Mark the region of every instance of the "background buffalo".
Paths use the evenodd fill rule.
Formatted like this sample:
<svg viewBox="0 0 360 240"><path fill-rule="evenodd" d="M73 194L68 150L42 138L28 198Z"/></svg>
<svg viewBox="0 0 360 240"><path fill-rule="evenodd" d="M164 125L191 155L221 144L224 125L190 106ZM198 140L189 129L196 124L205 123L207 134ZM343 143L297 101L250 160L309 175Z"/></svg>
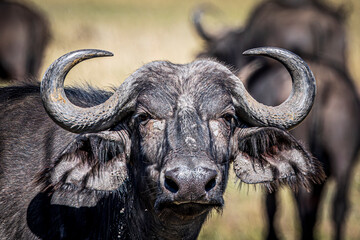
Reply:
<svg viewBox="0 0 360 240"><path fill-rule="evenodd" d="M31 78L37 78L39 73L45 49L49 41L50 35L50 29L46 18L43 13L30 4L25 4L20 2L1 0L0 3L0 81L22 81Z"/></svg>

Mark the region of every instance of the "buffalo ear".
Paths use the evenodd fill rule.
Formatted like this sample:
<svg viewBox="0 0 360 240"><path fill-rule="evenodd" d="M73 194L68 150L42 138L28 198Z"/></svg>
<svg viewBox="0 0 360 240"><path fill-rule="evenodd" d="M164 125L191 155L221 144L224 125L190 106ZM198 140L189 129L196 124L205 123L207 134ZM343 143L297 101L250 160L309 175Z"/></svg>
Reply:
<svg viewBox="0 0 360 240"><path fill-rule="evenodd" d="M51 204L64 205L74 207L91 207L96 205L101 198L111 194L115 197L120 196L125 190L125 186L128 178L127 169L127 161L129 157L130 142L125 131L112 131L97 133L80 135L62 152L53 166L46 170L47 182L51 182L46 188L52 193L51 200Z"/></svg>
<svg viewBox="0 0 360 240"><path fill-rule="evenodd" d="M310 190L312 183L321 183L326 177L319 161L315 160L302 146L299 142L286 131L271 127L264 127L262 128L248 128L237 131L235 136L237 140L236 147L237 147L233 164L234 170L237 177L243 182L249 184L255 184L259 183L265 185L271 192L280 185L285 184L290 186L293 190L297 190L301 185Z"/></svg>

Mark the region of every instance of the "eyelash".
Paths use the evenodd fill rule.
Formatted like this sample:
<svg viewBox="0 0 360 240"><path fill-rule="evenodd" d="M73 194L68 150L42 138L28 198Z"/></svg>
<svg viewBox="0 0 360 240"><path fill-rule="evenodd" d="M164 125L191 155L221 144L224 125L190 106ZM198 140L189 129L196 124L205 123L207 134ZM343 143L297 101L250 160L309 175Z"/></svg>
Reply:
<svg viewBox="0 0 360 240"><path fill-rule="evenodd" d="M228 113L225 114L221 116L223 117L221 117L228 126L230 126L234 123L235 119L235 118L232 114Z"/></svg>
<svg viewBox="0 0 360 240"><path fill-rule="evenodd" d="M222 117L223 119L229 122L234 118L231 114L224 114Z"/></svg>
<svg viewBox="0 0 360 240"><path fill-rule="evenodd" d="M148 114L146 113L141 113L136 116L136 120L138 123L143 125L147 123L151 118L152 117Z"/></svg>

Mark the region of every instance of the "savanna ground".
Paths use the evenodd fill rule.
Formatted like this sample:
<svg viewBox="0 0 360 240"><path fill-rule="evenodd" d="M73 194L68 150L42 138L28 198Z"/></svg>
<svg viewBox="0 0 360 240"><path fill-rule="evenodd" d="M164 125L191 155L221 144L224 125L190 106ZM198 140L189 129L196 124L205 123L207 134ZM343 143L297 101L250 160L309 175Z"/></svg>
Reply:
<svg viewBox="0 0 360 240"><path fill-rule="evenodd" d="M54 60L65 53L76 49L95 48L113 51L115 57L91 60L78 66L70 73L66 84L77 85L85 83L107 88L118 85L129 75L145 63L155 60L168 60L175 63L186 63L193 60L196 54L202 47L202 42L195 33L190 22L190 14L194 7L205 2L210 2L219 8L219 12L205 17L206 27L212 31L216 32L224 27L239 26L244 23L251 9L260 1L256 0L221 1L209 0L184 0L180 1L166 0L76 0L34 0L30 3L38 6L47 16L52 30L52 38L51 43L46 53L41 75L50 64ZM229 182L225 197L226 204L222 215L213 214L201 232L200 239L263 239L264 220L263 193L259 187L255 192L253 187L243 186L240 191L233 176ZM360 0L331 0L333 4L345 3L350 11L350 16L348 20L348 62L352 75L359 87L360 81L360 68L358 67L360 54ZM297 213L293 206L293 199L289 190L283 189L281 195L279 227L283 234L284 239L295 239L299 234L299 224L295 217ZM360 239L360 168L359 164L354 170L354 175L351 190L351 200L352 206L347 220L346 239ZM334 187L330 180L320 212L320 217L317 225L318 239L331 239L332 229L329 218L330 202Z"/></svg>

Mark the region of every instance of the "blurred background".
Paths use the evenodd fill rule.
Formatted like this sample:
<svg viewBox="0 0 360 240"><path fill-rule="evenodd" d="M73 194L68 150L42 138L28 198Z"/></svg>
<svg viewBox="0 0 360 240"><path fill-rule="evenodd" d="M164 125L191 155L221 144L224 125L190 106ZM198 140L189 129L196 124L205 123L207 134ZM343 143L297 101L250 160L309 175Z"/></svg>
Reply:
<svg viewBox="0 0 360 240"><path fill-rule="evenodd" d="M252 9L261 1L257 0L220 1L210 0L184 0L180 1L158 0L76 0L33 0L24 2L41 12L49 22L51 36L49 44L45 51L39 76L42 76L48 66L57 58L64 54L73 50L88 48L95 48L107 50L114 53L114 57L91 60L80 64L70 72L66 84L73 85L81 85L85 82L106 89L118 85L128 76L138 68L149 61L158 60L168 60L175 63L186 63L194 60L196 56L204 47L204 42L196 33L191 21L190 17L194 9L202 3L211 3L219 9L205 15L203 21L208 29L215 33L226 28L235 28L244 25ZM221 215L214 213L204 226L199 239L263 239L264 235L265 218L263 202L264 195L261 189L243 185L240 190L232 176L225 194L225 208ZM346 22L348 47L347 51L348 67L356 85L360 86L360 0L328 0L327 3L335 5L344 4L349 14ZM283 239L297 239L299 235L299 223L294 205L294 200L290 192L285 188L281 192L278 226L282 233ZM354 175L350 189L350 198L351 206L347 220L345 239L360 239L360 167L358 163L354 170ZM334 183L330 180L326 187L326 195L322 200L316 230L318 239L330 239L332 235L332 228L329 215L330 207L329 203L334 189Z"/></svg>

